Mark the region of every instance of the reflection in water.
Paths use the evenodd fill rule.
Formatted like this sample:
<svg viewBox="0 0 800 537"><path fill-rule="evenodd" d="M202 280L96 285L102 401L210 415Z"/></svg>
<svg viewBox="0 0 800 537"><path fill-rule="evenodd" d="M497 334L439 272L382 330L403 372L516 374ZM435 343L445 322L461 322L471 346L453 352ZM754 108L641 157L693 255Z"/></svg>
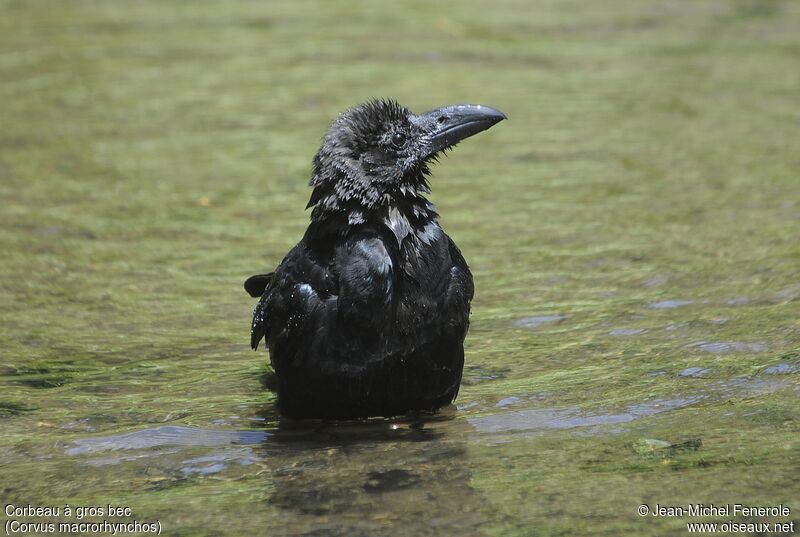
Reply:
<svg viewBox="0 0 800 537"><path fill-rule="evenodd" d="M473 449L515 441L555 430L571 430L580 435L613 434L635 420L695 405L763 395L789 386L789 380L765 376L715 380L675 377L698 391L685 396L636 402L617 410L588 412L575 407L547 408L529 397L504 397L494 404L477 404L457 413L451 406L436 416L423 419L375 420L351 422L282 422L270 407L254 419L264 424L263 429L235 430L206 429L183 426L161 426L127 433L78 439L65 448L66 455L81 457L82 463L95 468L118 464L113 473L121 478L137 481L148 491L158 491L209 478L230 482L245 480L257 490L253 515L267 535L476 535L488 522L497 522L487 498L472 486L473 476L485 479L487 459L473 460Z"/></svg>
<svg viewBox="0 0 800 537"><path fill-rule="evenodd" d="M456 532L461 535L475 535L489 518L488 501L471 487L472 467L466 443L472 428L467 421L455 419L452 407L438 416L412 420L374 420L354 422L282 422L269 409L262 418L269 430L218 430L179 426L163 426L122 434L78 439L66 448L66 455L81 456L89 466L126 465L158 469L165 476L156 489L175 483L212 476L224 478L259 475L262 480L266 499L261 508L267 513L265 535L410 535L437 535Z"/></svg>
<svg viewBox="0 0 800 537"><path fill-rule="evenodd" d="M379 420L368 422L329 424L310 432L305 426L282 424L273 437L260 447L270 462L274 491L267 502L291 521L292 535L439 535L443 533L474 535L480 526L488 520L487 501L471 487L471 464L466 444L467 434L471 429L465 421L452 419L452 416L413 422ZM287 529L275 527L267 533L280 534Z"/></svg>

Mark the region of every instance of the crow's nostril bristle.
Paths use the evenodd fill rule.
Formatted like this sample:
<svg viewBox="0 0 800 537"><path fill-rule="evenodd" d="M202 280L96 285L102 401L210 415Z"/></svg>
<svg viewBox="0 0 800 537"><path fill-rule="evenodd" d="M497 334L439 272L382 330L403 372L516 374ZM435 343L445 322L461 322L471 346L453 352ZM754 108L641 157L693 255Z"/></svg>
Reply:
<svg viewBox="0 0 800 537"><path fill-rule="evenodd" d="M437 120L439 124L447 122L449 118L449 117L445 115L441 115L443 116L439 116Z"/></svg>

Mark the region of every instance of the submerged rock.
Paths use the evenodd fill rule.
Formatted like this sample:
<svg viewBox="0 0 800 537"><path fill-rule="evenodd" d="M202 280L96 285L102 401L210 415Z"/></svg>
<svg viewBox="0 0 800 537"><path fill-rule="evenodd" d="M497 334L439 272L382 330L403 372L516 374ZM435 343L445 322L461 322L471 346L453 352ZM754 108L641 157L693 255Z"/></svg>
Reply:
<svg viewBox="0 0 800 537"><path fill-rule="evenodd" d="M69 455L84 455L107 451L157 448L167 446L200 447L206 447L232 445L255 444L261 443L269 437L271 433L257 430L227 430L205 429L192 427L168 425L125 433L100 437L91 437L75 440L64 452Z"/></svg>
<svg viewBox="0 0 800 537"><path fill-rule="evenodd" d="M666 300L648 304L647 307L651 309L670 309L677 308L693 304L696 302L692 300Z"/></svg>
<svg viewBox="0 0 800 537"><path fill-rule="evenodd" d="M500 408L515 404L516 403L518 403L522 400L518 397L512 396L501 399L495 406L499 408Z"/></svg>
<svg viewBox="0 0 800 537"><path fill-rule="evenodd" d="M688 345L713 354L744 353L760 353L768 351L767 343L761 341L755 342L730 341L716 342L708 342L702 341Z"/></svg>
<svg viewBox="0 0 800 537"><path fill-rule="evenodd" d="M536 328L548 324L560 322L568 318L567 316L562 314L551 314L553 315L534 316L521 318L515 321L514 322L514 326L522 328Z"/></svg>
<svg viewBox="0 0 800 537"><path fill-rule="evenodd" d="M648 331L646 329L624 328L610 330L609 335L618 336L630 336L642 334Z"/></svg>
<svg viewBox="0 0 800 537"><path fill-rule="evenodd" d="M768 367L762 371L762 374L769 375L784 375L789 374L800 373L800 364L782 362Z"/></svg>
<svg viewBox="0 0 800 537"><path fill-rule="evenodd" d="M576 408L535 408L502 412L497 414L467 418L468 422L480 433L501 433L527 431L532 432L554 429L568 429L604 426L627 423L645 417L691 406L703 400L705 395L670 399L660 399L633 404L618 412L586 412Z"/></svg>
<svg viewBox="0 0 800 537"><path fill-rule="evenodd" d="M215 463L207 465L199 466L186 466L181 468L181 472L188 475L194 474L203 475L209 475L213 474L218 473L226 469L227 466L223 463Z"/></svg>
<svg viewBox="0 0 800 537"><path fill-rule="evenodd" d="M780 302L787 302L795 300L800 299L800 285L794 285L779 291L774 295L775 299Z"/></svg>
<svg viewBox="0 0 800 537"><path fill-rule="evenodd" d="M644 455L651 454L658 450L670 447L671 443L667 441L655 439L642 439L635 441L632 447L637 454Z"/></svg>
<svg viewBox="0 0 800 537"><path fill-rule="evenodd" d="M696 378L705 378L712 372L711 368L694 367L690 367L685 369L678 373L677 377Z"/></svg>
<svg viewBox="0 0 800 537"><path fill-rule="evenodd" d="M734 297L727 300L726 303L733 306L749 304L751 301L750 297L740 296L738 297Z"/></svg>
<svg viewBox="0 0 800 537"><path fill-rule="evenodd" d="M641 439L635 442L632 447L635 452L640 455L648 455L673 456L682 452L698 450L702 445L702 440L699 438L698 438L679 443L671 443L663 440L653 439Z"/></svg>

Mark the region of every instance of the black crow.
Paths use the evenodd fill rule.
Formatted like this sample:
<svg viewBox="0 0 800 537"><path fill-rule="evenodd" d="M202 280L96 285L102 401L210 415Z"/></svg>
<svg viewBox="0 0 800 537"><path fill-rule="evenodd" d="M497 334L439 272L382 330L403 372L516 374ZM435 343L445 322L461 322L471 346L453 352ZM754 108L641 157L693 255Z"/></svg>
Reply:
<svg viewBox="0 0 800 537"><path fill-rule="evenodd" d="M285 417L344 419L432 411L452 402L459 389L464 361L463 342L468 328L473 286L471 273L459 249L438 224L435 208L427 199L429 166L446 149L506 118L500 111L481 105L451 105L416 116L393 100L372 100L345 111L331 125L313 162L310 224L304 236L272 273L253 276L244 283L249 295L261 298L254 311L251 330L251 345L254 350L265 337L278 383L278 409Z"/></svg>

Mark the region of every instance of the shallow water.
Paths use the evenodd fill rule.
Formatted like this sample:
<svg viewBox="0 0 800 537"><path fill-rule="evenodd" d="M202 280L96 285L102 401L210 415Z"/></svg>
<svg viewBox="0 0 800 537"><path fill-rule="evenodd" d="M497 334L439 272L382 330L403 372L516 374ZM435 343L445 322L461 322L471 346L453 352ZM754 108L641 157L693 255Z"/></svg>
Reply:
<svg viewBox="0 0 800 537"><path fill-rule="evenodd" d="M800 387L800 189L798 185L800 3L711 0L674 3L614 0L601 9L553 0L540 2L348 4L349 19L331 2L171 2L0 2L0 323L0 487L4 504L44 506L128 506L137 521L159 521L167 535L684 535L687 518L639 517L638 505L735 504L791 506L791 520L800 512L798 398ZM511 119L461 146L435 167L433 201L474 272L476 288L463 384L455 405L434 416L348 423L290 423L276 416L266 354L247 349L251 302L240 286L248 275L274 267L305 230L309 162L326 125L340 110L370 96L393 96L417 111L456 101L480 102L503 110Z"/></svg>

